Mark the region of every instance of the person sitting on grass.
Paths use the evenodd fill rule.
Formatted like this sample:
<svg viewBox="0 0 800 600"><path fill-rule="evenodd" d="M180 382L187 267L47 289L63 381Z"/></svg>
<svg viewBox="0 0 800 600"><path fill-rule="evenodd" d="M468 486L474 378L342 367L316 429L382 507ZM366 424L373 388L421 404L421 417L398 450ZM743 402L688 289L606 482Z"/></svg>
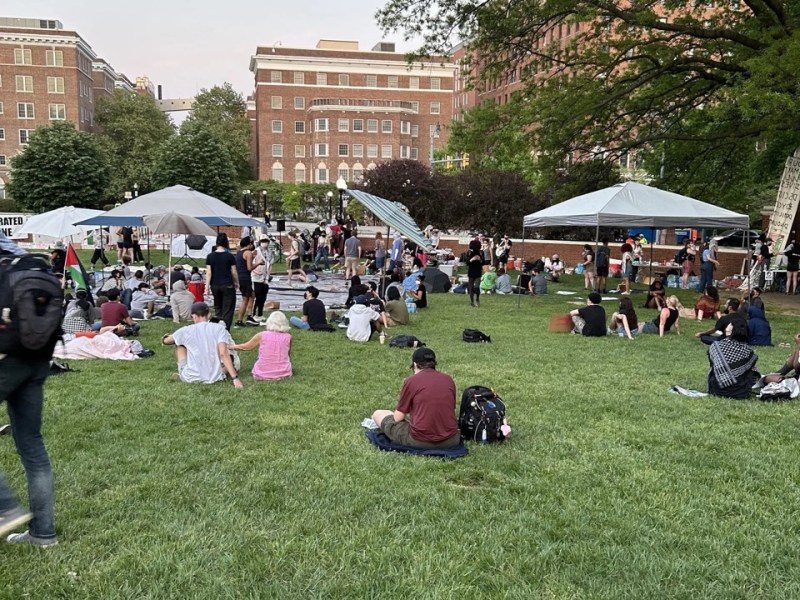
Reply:
<svg viewBox="0 0 800 600"><path fill-rule="evenodd" d="M235 344L230 348L237 351L247 351L258 348L258 357L253 366L252 371L253 379L270 381L284 379L292 376L293 372L290 356L292 339L289 333L290 325L284 314L280 310L270 314L266 322L266 330L255 334L249 341L241 344Z"/></svg>
<svg viewBox="0 0 800 600"><path fill-rule="evenodd" d="M176 281L173 287L173 292L170 297L170 303L172 318L175 323L184 322L192 321L191 312L192 305L196 302L194 294L186 289L186 284L182 281Z"/></svg>
<svg viewBox="0 0 800 600"><path fill-rule="evenodd" d="M694 314L692 316L699 321L706 319L719 319L721 315L720 310L720 300L717 288L713 284L706 287L703 295L698 299L694 307Z"/></svg>
<svg viewBox="0 0 800 600"><path fill-rule="evenodd" d="M68 307L64 318L62 322L62 330L65 335L73 335L77 333L92 332L94 329L91 317L92 311L92 307L86 299L79 299ZM104 333L110 331L114 332L121 336L125 333L125 325L119 324L100 328L98 333Z"/></svg>
<svg viewBox="0 0 800 600"><path fill-rule="evenodd" d="M547 287L547 280L542 270L534 268L532 278L529 285L529 291L531 295L539 295L537 296L547 295L548 292Z"/></svg>
<svg viewBox="0 0 800 600"><path fill-rule="evenodd" d="M140 326L131 318L127 308L119 301L120 291L114 287L107 292L108 301L102 304L100 308L101 314L101 328L115 326L121 324L128 326L132 333L138 333Z"/></svg>
<svg viewBox="0 0 800 600"><path fill-rule="evenodd" d="M326 311L324 303L318 299L319 291L315 286L308 286L304 293L305 301L302 308L302 317L292 316L290 319L290 324L299 329L317 331L332 331L332 327L327 323L326 316Z"/></svg>
<svg viewBox="0 0 800 600"><path fill-rule="evenodd" d="M787 377L792 377L796 379L800 379L800 332L794 337L795 345L795 349L785 362L781 369L777 372L766 375L764 379L764 383L780 382Z"/></svg>
<svg viewBox="0 0 800 600"><path fill-rule="evenodd" d="M514 294L530 294L532 275L531 277L530 271L527 266L523 266L522 272L518 275L517 280L517 284L512 289Z"/></svg>
<svg viewBox="0 0 800 600"><path fill-rule="evenodd" d="M419 348L413 353L411 367L415 373L404 380L396 410L376 410L371 417L384 433L393 443L419 448L447 448L456 446L461 443L461 436L455 415L456 401L456 387L452 377L436 370L436 354L430 348Z"/></svg>
<svg viewBox="0 0 800 600"><path fill-rule="evenodd" d="M662 279L660 277L656 277L650 285L647 293L647 297L645 303L645 308L661 310L665 306L666 302L665 300L666 292Z"/></svg>
<svg viewBox="0 0 800 600"><path fill-rule="evenodd" d="M547 271L547 275L551 281L555 283L559 282L560 278L564 274L565 267L558 254L554 254L551 258L549 265L546 267Z"/></svg>
<svg viewBox="0 0 800 600"><path fill-rule="evenodd" d="M513 292L513 288L510 277L504 268L500 267L497 271L498 276L495 285L495 289L496 293L503 295L510 294Z"/></svg>
<svg viewBox="0 0 800 600"><path fill-rule="evenodd" d="M749 398L752 393L752 387L760 378L760 373L756 370L757 356L747 344L748 338L747 328L739 321L729 323L725 329L724 336L710 346L708 353L710 368L708 375L708 393L717 396L741 399Z"/></svg>
<svg viewBox="0 0 800 600"><path fill-rule="evenodd" d="M487 271L482 274L480 281L480 289L482 294L487 294L494 293L497 279L497 274L494 267L490 267Z"/></svg>
<svg viewBox="0 0 800 600"><path fill-rule="evenodd" d="M761 309L761 311L765 313L765 306L762 297L762 289L757 286L750 289L750 299L748 302L748 295L747 291L743 291L740 300L740 304L746 307L749 306L753 306Z"/></svg>
<svg viewBox="0 0 800 600"><path fill-rule="evenodd" d="M346 314L349 320L347 328L347 336L349 340L360 342L365 342L369 341L373 331L381 332L384 327L388 327L388 320L385 312L379 313L369 306L369 297L365 295L355 297L355 304L350 308Z"/></svg>
<svg viewBox="0 0 800 600"><path fill-rule="evenodd" d="M606 315L605 311L601 305L602 299L601 295L597 292L593 292L588 295L587 306L570 311L574 326L573 333L582 335L588 337L601 337L605 336L607 331L606 322Z"/></svg>
<svg viewBox="0 0 800 600"><path fill-rule="evenodd" d="M158 298L158 294L149 288L151 287L146 283L142 282L138 286L137 290L133 292L131 300L131 311L141 315L146 318L154 315L154 310L155 302Z"/></svg>
<svg viewBox="0 0 800 600"><path fill-rule="evenodd" d="M622 336L627 336L629 340L633 340L635 335L638 334L638 320L631 298L625 297L620 299L619 310L613 313L608 331L609 334Z"/></svg>
<svg viewBox="0 0 800 600"><path fill-rule="evenodd" d="M427 298L427 290L425 286L425 276L419 272L416 277L416 289L409 290L409 295L413 298L417 309L426 308L428 307Z"/></svg>
<svg viewBox="0 0 800 600"><path fill-rule="evenodd" d="M345 307L353 306L355 297L367 294L368 290L367 285L362 283L359 275L352 275L348 289L348 297L345 302Z"/></svg>
<svg viewBox="0 0 800 600"><path fill-rule="evenodd" d="M163 345L176 345L176 355L178 366L178 372L174 378L187 383L213 383L224 380L227 374L232 380L235 388L240 390L243 386L234 362L237 357L231 354L230 346L234 343L223 322L211 323L209 315L209 307L205 302L193 304L191 311L193 324L180 328L172 334L165 335L162 339Z"/></svg>
<svg viewBox="0 0 800 600"><path fill-rule="evenodd" d="M395 287L390 287L387 291L388 300L385 305L386 324L390 327L400 325L408 325L410 320L407 306L401 297L400 291Z"/></svg>
<svg viewBox="0 0 800 600"><path fill-rule="evenodd" d="M740 321L742 326L746 329L747 327L746 315L739 311L740 305L739 301L734 298L730 298L725 304L723 313L712 328L695 334L703 343L709 345L720 339L728 325L734 321Z"/></svg>
<svg viewBox="0 0 800 600"><path fill-rule="evenodd" d="M745 306L747 315L748 342L750 346L772 346L771 327L762 309L755 305Z"/></svg>
<svg viewBox="0 0 800 600"><path fill-rule="evenodd" d="M680 336L680 302L676 295L671 295L666 300L666 304L657 317L651 321L646 322L641 329L641 333L656 334L663 338L665 334L669 332L674 324L676 333Z"/></svg>

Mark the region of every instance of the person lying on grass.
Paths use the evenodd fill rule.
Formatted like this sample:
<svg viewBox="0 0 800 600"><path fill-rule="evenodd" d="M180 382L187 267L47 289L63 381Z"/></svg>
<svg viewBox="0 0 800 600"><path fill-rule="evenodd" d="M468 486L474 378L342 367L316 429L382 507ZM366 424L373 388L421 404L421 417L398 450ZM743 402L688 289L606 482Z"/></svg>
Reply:
<svg viewBox="0 0 800 600"><path fill-rule="evenodd" d="M183 327L171 334L165 335L162 339L163 345L176 345L176 355L178 366L177 378L186 383L212 383L226 379L226 374L232 379L235 388L240 390L243 386L234 363L237 355L232 355L229 345L233 345L233 341L223 322L210 322L208 305L202 301L193 305L191 311L193 325Z"/></svg>
<svg viewBox="0 0 800 600"><path fill-rule="evenodd" d="M461 438L455 414L456 402L456 385L449 375L437 371L436 355L430 348L419 348L413 353L411 367L414 374L404 380L396 410L376 410L372 417L386 436L394 443L420 448L449 448L459 444Z"/></svg>
<svg viewBox="0 0 800 600"><path fill-rule="evenodd" d="M711 345L708 352L710 367L708 375L708 392L713 395L741 399L749 398L752 393L752 387L760 378L760 373L756 370L757 356L748 345L748 331L741 321L735 321L728 324L724 333L724 337Z"/></svg>
<svg viewBox="0 0 800 600"><path fill-rule="evenodd" d="M278 311L271 313L266 322L266 330L255 334L248 342L231 346L231 350L242 351L247 351L259 348L258 357L252 368L252 375L255 380L278 380L291 377L293 373L290 356L292 339L289 333L290 325L284 313Z"/></svg>
<svg viewBox="0 0 800 600"><path fill-rule="evenodd" d="M656 334L663 338L665 334L669 332L674 325L676 333L680 336L680 302L676 295L671 295L666 300L666 304L657 317L651 321L646 322L641 328L641 333Z"/></svg>

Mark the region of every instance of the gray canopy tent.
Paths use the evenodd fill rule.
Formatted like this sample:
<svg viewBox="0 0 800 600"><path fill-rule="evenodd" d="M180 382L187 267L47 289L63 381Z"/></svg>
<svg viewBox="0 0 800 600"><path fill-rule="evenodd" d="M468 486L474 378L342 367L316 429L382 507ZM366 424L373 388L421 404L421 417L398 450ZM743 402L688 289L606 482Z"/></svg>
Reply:
<svg viewBox="0 0 800 600"><path fill-rule="evenodd" d="M749 217L744 215L681 195L634 182L626 182L573 198L524 217L523 222L523 256L525 240L525 229L558 226L596 227L595 248L598 244L600 227L657 228L693 227L704 228L742 228L749 231Z"/></svg>

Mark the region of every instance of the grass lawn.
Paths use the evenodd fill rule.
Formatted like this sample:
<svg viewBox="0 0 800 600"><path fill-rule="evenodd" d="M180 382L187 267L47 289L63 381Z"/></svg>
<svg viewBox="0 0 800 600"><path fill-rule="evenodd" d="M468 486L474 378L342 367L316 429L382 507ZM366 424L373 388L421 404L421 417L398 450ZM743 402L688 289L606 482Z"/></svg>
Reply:
<svg viewBox="0 0 800 600"><path fill-rule="evenodd" d="M77 372L48 380L44 432L56 474L58 547L48 550L0 546L0 598L800 598L798 403L767 405L712 397L689 399L666 392L674 383L705 390L706 348L691 335L708 325L682 321L683 336L641 336L634 341L546 333L549 315L574 308L555 289L579 289L577 276L551 288L551 296L523 299L520 310L515 297L483 297L480 309L471 309L465 296L430 295L430 306L401 331L421 338L437 353L442 370L453 375L460 391L473 383L494 386L507 402L514 437L503 445L471 445L469 457L451 462L378 452L367 442L359 422L377 408L393 408L402 382L409 373L410 351L348 342L343 333L292 332L295 378L275 384L243 379L246 389L236 394L231 384L187 385L171 381L173 351L157 344L174 325L164 321L144 323L141 339L157 356L131 363L73 362ZM17 491L24 492L24 478L10 438L0 438L0 465ZM789 341L798 330L796 315L783 314L766 300L775 342ZM757 349L761 371L778 369L788 352L785 348ZM470 345L460 342L462 328L478 328L492 336L493 344ZM236 341L245 341L253 329L234 329ZM247 374L256 353L242 354ZM637 308L642 321L656 312ZM680 294L688 306L694 294ZM604 303L610 315L617 302Z"/></svg>

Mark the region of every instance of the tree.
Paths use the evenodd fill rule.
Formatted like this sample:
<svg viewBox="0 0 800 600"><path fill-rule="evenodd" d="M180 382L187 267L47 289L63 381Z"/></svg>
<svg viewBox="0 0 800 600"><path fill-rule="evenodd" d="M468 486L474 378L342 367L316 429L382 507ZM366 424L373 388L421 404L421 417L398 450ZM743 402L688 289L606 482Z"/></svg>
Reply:
<svg viewBox="0 0 800 600"><path fill-rule="evenodd" d="M227 149L214 133L201 122L186 120L181 127L179 134L167 142L159 154L153 172L153 184L158 188L179 184L191 187L235 206L239 206L239 196L240 192L234 166Z"/></svg>
<svg viewBox="0 0 800 600"><path fill-rule="evenodd" d="M421 36L423 42L417 54L438 54L451 46L454 33L466 40L481 75L476 87L487 90L491 81L504 80L512 73L521 77L521 88L500 112L511 114L537 152L559 162L571 152L575 157L616 156L636 149L650 154L648 163L659 174L663 166L667 181L685 188L702 181L713 200L743 195L753 170L741 168L740 158L753 159L756 145L767 146L789 135L796 146L800 141L800 94L795 75L800 65L800 36L795 35L800 18L800 3L781 0L710 3L679 0L646 0L621 3L615 0L513 0L505 3L482 0L390 0L377 16L384 29L404 29L407 38ZM697 168L698 159L715 162L711 169Z"/></svg>
<svg viewBox="0 0 800 600"><path fill-rule="evenodd" d="M121 197L125 192L133 189L134 183L139 186L140 193L145 193L153 190L152 173L160 148L175 134L175 129L167 115L159 110L151 97L116 89L112 96L99 99L96 108L96 124L99 129L98 138L109 160L111 171L111 183L108 190L112 196Z"/></svg>
<svg viewBox="0 0 800 600"><path fill-rule="evenodd" d="M251 160L251 125L246 115L246 103L242 95L234 90L230 83L225 82L222 86L215 86L210 89L204 89L195 97L189 121L201 123L217 136L227 149L236 171L239 182L244 182L251 178L252 174Z"/></svg>
<svg viewBox="0 0 800 600"><path fill-rule="evenodd" d="M74 124L67 122L56 122L50 126L41 126L35 130L26 149L11 159L11 177L8 186L9 195L23 208L39 213L65 206L96 207L103 202L109 182L109 169L107 160L94 136L88 133L77 131Z"/></svg>

